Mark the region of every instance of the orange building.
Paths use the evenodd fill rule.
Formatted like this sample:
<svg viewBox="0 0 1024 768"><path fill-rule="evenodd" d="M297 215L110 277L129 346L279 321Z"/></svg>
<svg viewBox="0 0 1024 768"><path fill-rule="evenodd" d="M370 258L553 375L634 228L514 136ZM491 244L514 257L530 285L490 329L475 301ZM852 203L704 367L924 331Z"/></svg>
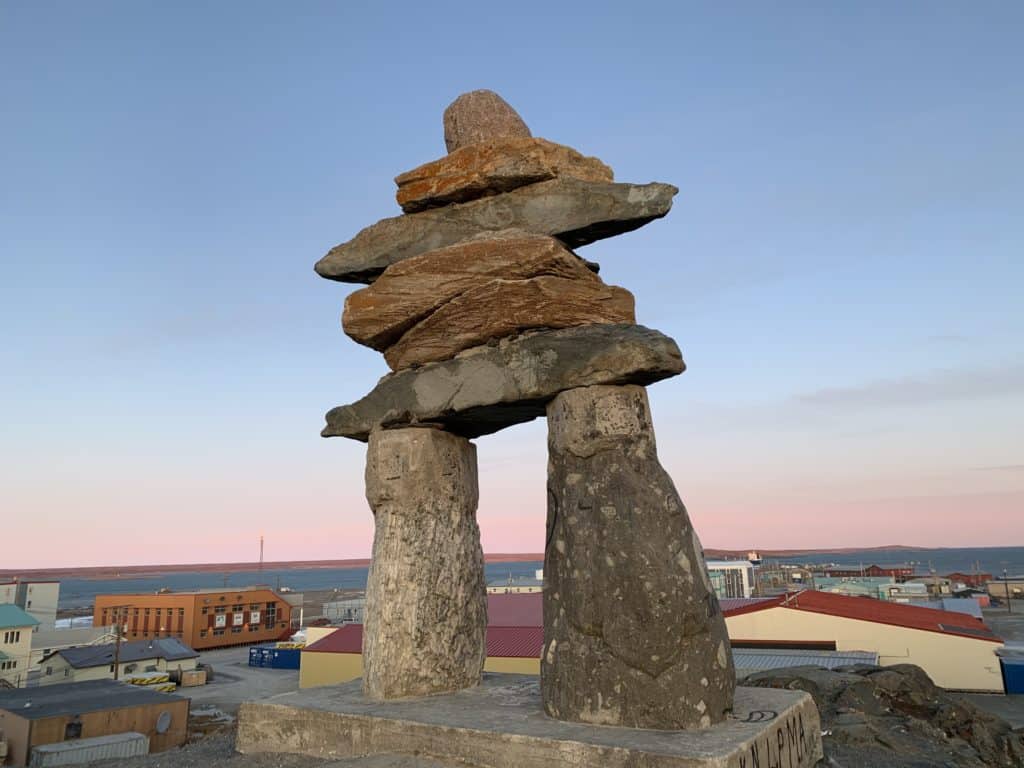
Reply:
<svg viewBox="0 0 1024 768"><path fill-rule="evenodd" d="M233 590L211 589L166 593L99 595L94 601L93 626L122 625L124 639L131 640L165 637L175 637L196 650L285 639L291 634L292 605L269 587L247 587Z"/></svg>

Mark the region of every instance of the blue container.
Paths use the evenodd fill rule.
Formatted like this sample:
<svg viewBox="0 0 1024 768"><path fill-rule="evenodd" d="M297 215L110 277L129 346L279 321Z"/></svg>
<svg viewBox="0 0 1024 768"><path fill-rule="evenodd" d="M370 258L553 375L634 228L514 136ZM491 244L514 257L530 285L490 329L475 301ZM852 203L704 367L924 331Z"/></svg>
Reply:
<svg viewBox="0 0 1024 768"><path fill-rule="evenodd" d="M270 666L275 669L283 669L296 670L300 669L301 650L296 648L280 649L275 648L271 649L272 657Z"/></svg>
<svg viewBox="0 0 1024 768"><path fill-rule="evenodd" d="M1008 695L1014 694L1019 695L1024 695L1024 658L1010 657L1005 657L1000 660L1005 692Z"/></svg>
<svg viewBox="0 0 1024 768"><path fill-rule="evenodd" d="M250 647L249 655L249 667L264 667L268 668L298 670L300 664L301 650L296 648L277 648L272 645Z"/></svg>

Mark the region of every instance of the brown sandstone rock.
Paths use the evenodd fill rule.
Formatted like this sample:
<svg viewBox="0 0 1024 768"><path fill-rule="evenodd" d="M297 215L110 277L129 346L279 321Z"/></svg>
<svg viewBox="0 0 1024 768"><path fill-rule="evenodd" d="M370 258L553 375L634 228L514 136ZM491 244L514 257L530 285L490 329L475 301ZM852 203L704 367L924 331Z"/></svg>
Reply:
<svg viewBox="0 0 1024 768"><path fill-rule="evenodd" d="M343 326L346 333L357 342L381 351L397 342L403 334L439 307L466 291L498 278L510 280L549 276L600 283L599 279L586 265L584 261L569 251L554 238L509 229L416 256L390 266L374 284L347 296L343 317Z"/></svg>
<svg viewBox="0 0 1024 768"><path fill-rule="evenodd" d="M515 110L495 92L484 89L463 93L445 109L443 117L445 144L449 153L468 145L493 139L531 136L530 130Z"/></svg>
<svg viewBox="0 0 1024 768"><path fill-rule="evenodd" d="M404 213L412 213L435 207L464 202L559 177L568 177L597 182L613 182L613 171L598 159L584 156L574 149L539 138L508 138L468 145L444 157L402 174L394 179L398 187L396 198Z"/></svg>
<svg viewBox="0 0 1024 768"><path fill-rule="evenodd" d="M542 328L563 328L592 324L635 323L634 299L631 293L622 288L606 285L599 281L544 276L523 280L494 280L466 291L442 306L403 335L399 341L384 352L385 360L394 371L414 365L449 359L462 350L531 329Z"/></svg>

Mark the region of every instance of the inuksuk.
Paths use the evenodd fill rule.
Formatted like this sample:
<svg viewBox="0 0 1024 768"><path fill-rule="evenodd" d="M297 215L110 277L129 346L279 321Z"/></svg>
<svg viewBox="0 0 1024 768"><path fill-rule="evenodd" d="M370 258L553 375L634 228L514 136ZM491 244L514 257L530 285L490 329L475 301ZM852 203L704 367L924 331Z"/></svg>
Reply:
<svg viewBox="0 0 1024 768"><path fill-rule="evenodd" d="M547 416L549 461L541 689L546 714L561 720L660 729L701 729L722 722L732 707L736 679L725 624L706 571L700 544L674 485L658 460L645 386L683 372L684 362L673 339L635 323L633 295L601 280L596 266L572 250L637 228L668 214L677 188L665 183L617 184L607 164L532 134L520 116L493 91L474 91L457 98L443 114L447 155L396 177L401 214L369 226L315 264L323 278L366 285L345 300L342 328L353 340L382 352L390 370L362 400L330 410L323 434L367 441L366 493L376 521L364 630L364 695L373 699L395 699L456 691L479 684L485 657L486 593L476 512L478 496L475 438L542 416Z"/></svg>

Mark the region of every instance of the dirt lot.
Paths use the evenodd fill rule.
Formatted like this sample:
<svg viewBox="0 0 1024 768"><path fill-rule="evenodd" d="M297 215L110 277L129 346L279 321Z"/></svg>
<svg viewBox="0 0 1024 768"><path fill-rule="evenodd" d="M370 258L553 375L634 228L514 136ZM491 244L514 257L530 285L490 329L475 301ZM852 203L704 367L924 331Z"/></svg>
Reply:
<svg viewBox="0 0 1024 768"><path fill-rule="evenodd" d="M234 717L241 702L249 700L266 700L283 693L298 690L298 670L280 670L248 666L249 646L204 652L200 655L200 661L212 666L214 671L213 681L204 686L179 690L178 692L192 699L192 710L217 708Z"/></svg>

